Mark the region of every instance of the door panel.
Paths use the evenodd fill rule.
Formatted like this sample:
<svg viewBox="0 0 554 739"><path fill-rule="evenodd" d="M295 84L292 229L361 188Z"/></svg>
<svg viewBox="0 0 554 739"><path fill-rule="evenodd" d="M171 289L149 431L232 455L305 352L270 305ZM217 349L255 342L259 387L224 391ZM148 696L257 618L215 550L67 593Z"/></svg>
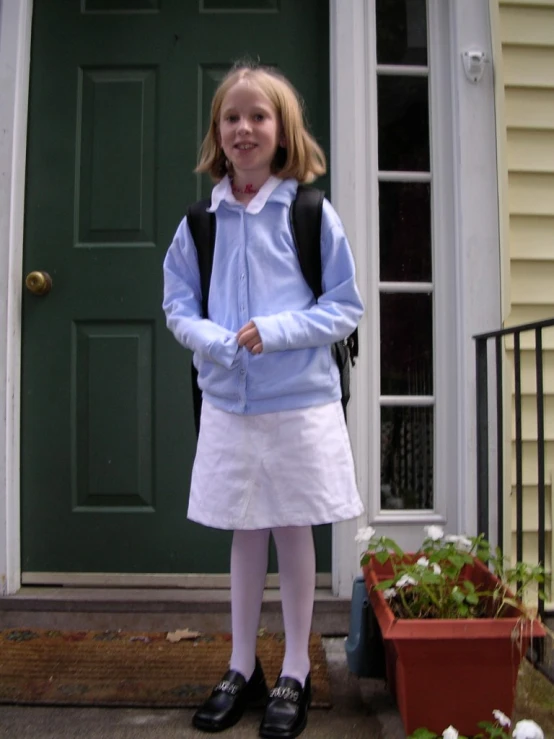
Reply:
<svg viewBox="0 0 554 739"><path fill-rule="evenodd" d="M329 149L328 5L320 0L201 0L197 3L174 0L55 0L34 5L27 172L24 271L43 270L52 275L53 291L41 297L25 292L23 309L22 476L22 569L27 572L227 572L230 534L207 529L186 521L188 487L195 445L189 374L190 356L167 331L162 309L162 259L187 205L211 186L192 172L207 122L212 92L231 62L245 55L278 65L304 94L316 137ZM326 526L316 532L319 571L330 571L330 531Z"/></svg>

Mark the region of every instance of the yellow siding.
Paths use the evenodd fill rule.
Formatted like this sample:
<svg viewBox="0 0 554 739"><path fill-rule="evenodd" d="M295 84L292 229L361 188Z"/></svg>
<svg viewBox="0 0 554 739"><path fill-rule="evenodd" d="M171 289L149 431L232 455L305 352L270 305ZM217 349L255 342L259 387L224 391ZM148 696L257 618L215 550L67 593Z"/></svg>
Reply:
<svg viewBox="0 0 554 739"><path fill-rule="evenodd" d="M506 326L512 326L544 320L552 318L552 304L543 305L537 304L534 305L526 304L524 305L514 305L508 320L504 321ZM549 348L554 348L554 329L551 328L543 331L544 336L543 340ZM534 339L524 344L529 347L534 347Z"/></svg>
<svg viewBox="0 0 554 739"><path fill-rule="evenodd" d="M523 491L523 529L524 533L523 546L523 561L532 562L536 560L536 553L538 549L538 535L537 531L538 513L538 491L536 486L524 486ZM554 552L554 544L552 522L554 503L551 480L547 480L545 514L545 520L547 533L545 537L546 563L547 577L551 577L553 572ZM516 497L514 493L508 513L511 518L511 526L513 532L517 529ZM512 535L511 548L514 553L516 550L516 544L515 535ZM554 595L547 604L550 610L554 604Z"/></svg>
<svg viewBox="0 0 554 739"><path fill-rule="evenodd" d="M537 445L535 441L524 441L523 447L522 471L525 490L533 490L536 498L538 482ZM553 469L552 464L554 460L554 455L552 447L553 442L547 442L545 452L547 469ZM511 470L511 482L513 491L515 491L516 479L516 467L515 448L512 449ZM530 521L534 521L536 527L538 519L531 509L526 512L526 520ZM545 484L550 487L550 476L545 476ZM547 491L547 510L548 508L548 497L549 493ZM536 508L536 499L535 500L535 510Z"/></svg>
<svg viewBox="0 0 554 739"><path fill-rule="evenodd" d="M543 261L518 259L511 262L512 304L551 304L554 298L554 261Z"/></svg>
<svg viewBox="0 0 554 739"><path fill-rule="evenodd" d="M521 363L521 386L522 394L535 396L536 388L536 368L535 351L523 350L521 354L520 365ZM543 367L544 375L543 380L544 392L548 395L554 396L554 352L548 351L544 357L543 362Z"/></svg>
<svg viewBox="0 0 554 739"><path fill-rule="evenodd" d="M540 174L513 172L509 172L508 183L509 183L508 196L510 215L554 216L554 174ZM529 132L529 136L534 135Z"/></svg>
<svg viewBox="0 0 554 739"><path fill-rule="evenodd" d="M524 441L536 441L537 437L536 408L536 395L522 396L522 437ZM549 442L554 442L554 396L546 396L544 406L544 431L546 443L545 453L549 447ZM547 467L554 472L554 453L547 460ZM512 435L515 436L515 410L512 404ZM529 469L535 469L536 461L536 450L531 460ZM530 444L526 446L527 452L531 452ZM536 484L535 479L529 481ZM554 451L551 447L549 451Z"/></svg>
<svg viewBox="0 0 554 739"><path fill-rule="evenodd" d="M537 130L552 130L553 123L552 96L551 90L534 88L511 87L506 89L505 94L506 123L508 130L520 128Z"/></svg>
<svg viewBox="0 0 554 739"><path fill-rule="evenodd" d="M499 121L499 136L504 142L499 163L499 178L508 177L506 200L509 216L509 243L504 245L505 253L509 254L510 266L506 293L510 295L510 308L505 325L515 325L554 317L554 0L499 0L496 10L498 14L497 48L501 47L501 57L496 67L500 86L498 114L504 118ZM523 335L521 360L524 511L524 560L535 561L537 549L538 496L536 382L534 335ZM554 571L553 521L554 511L552 480L554 473L554 329L544 334L545 452L547 570ZM513 360L513 340L508 340L506 368L512 387L512 404L507 409L513 439L515 435ZM515 494L516 464L513 443L510 463L511 469L512 496L506 510L515 531Z"/></svg>
<svg viewBox="0 0 554 739"><path fill-rule="evenodd" d="M510 218L510 254L512 259L541 260L549 260L552 254L554 235L554 216L538 218L531 216L512 214Z"/></svg>
<svg viewBox="0 0 554 739"><path fill-rule="evenodd" d="M526 318L516 320L516 316L524 315L528 312L514 309L509 321L506 322L506 326L515 326L545 318L552 318L551 309L549 305L548 315L529 320ZM553 328L543 331L543 357L545 357L552 351L554 351L554 333ZM532 350L534 355L535 339L534 332L526 332L521 334L520 339L520 346L521 350ZM505 345L508 350L508 354L513 364L513 357L510 355L514 345L514 340L511 336L506 339ZM545 306L536 306L541 310Z"/></svg>
<svg viewBox="0 0 554 739"><path fill-rule="evenodd" d="M523 497L525 502L523 520L525 531L536 531L536 523L538 519L538 491L536 486L529 485L523 488ZM545 515L548 525L551 526L552 508L552 487L551 482L549 479L547 482L548 487L546 499L546 506ZM513 525L515 529L516 515L516 502L515 495L511 509Z"/></svg>
<svg viewBox="0 0 554 739"><path fill-rule="evenodd" d="M534 87L551 89L552 84L552 53L549 48L516 46L503 46L505 85L510 86Z"/></svg>
<svg viewBox="0 0 554 739"><path fill-rule="evenodd" d="M552 0L501 0L501 5L505 8L512 6L517 6L522 8L541 7L545 6L550 8L552 5Z"/></svg>
<svg viewBox="0 0 554 739"><path fill-rule="evenodd" d="M509 129L507 139L507 163L511 172L532 172L549 173L554 171L554 130L548 131L540 131L534 130L531 137L528 129Z"/></svg>
<svg viewBox="0 0 554 739"><path fill-rule="evenodd" d="M501 19L502 39L503 44L530 46L551 46L554 35L554 17L549 7L531 7L520 4L503 8Z"/></svg>

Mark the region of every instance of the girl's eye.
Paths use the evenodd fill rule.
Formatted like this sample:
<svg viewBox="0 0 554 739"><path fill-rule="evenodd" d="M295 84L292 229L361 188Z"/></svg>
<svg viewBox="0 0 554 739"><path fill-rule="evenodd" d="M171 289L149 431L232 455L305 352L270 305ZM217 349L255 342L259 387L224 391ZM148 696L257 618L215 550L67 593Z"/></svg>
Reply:
<svg viewBox="0 0 554 739"><path fill-rule="evenodd" d="M238 116L234 114L231 114L227 116L226 119L228 122L233 123L237 121L238 120Z"/></svg>
<svg viewBox="0 0 554 739"><path fill-rule="evenodd" d="M261 114L255 114L254 116L254 120L257 122L259 122L263 120L264 119L264 115L260 113Z"/></svg>

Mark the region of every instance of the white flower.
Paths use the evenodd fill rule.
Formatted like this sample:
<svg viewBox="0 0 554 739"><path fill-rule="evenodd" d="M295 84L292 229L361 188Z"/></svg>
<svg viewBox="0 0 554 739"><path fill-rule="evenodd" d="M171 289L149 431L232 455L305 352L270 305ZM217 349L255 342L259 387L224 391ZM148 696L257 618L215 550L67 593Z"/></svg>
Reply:
<svg viewBox="0 0 554 739"><path fill-rule="evenodd" d="M426 533L428 538L432 539L433 541L437 541L443 538L444 534L444 530L440 526L432 525L423 527Z"/></svg>
<svg viewBox="0 0 554 739"><path fill-rule="evenodd" d="M397 592L395 588L388 588L383 591L383 595L386 600L390 600L394 598L396 596Z"/></svg>
<svg viewBox="0 0 554 739"><path fill-rule="evenodd" d="M431 566L435 575L441 575L441 570L440 566L436 563L430 564L429 559L423 556L418 559L416 563L417 565L425 568Z"/></svg>
<svg viewBox="0 0 554 739"><path fill-rule="evenodd" d="M404 573L397 582L396 585L397 588L401 588L417 584L417 581L412 577Z"/></svg>
<svg viewBox="0 0 554 739"><path fill-rule="evenodd" d="M511 720L501 711L496 708L493 712L494 717L500 726L505 727L511 727Z"/></svg>
<svg viewBox="0 0 554 739"><path fill-rule="evenodd" d="M461 535L448 535L444 538L446 543L455 543L458 549L465 551L470 551L472 547L472 542L468 537Z"/></svg>
<svg viewBox="0 0 554 739"><path fill-rule="evenodd" d="M448 728L444 730L442 735L444 739L458 739L459 733L452 725L448 727Z"/></svg>
<svg viewBox="0 0 554 739"><path fill-rule="evenodd" d="M371 540L375 533L375 529L369 525L368 527L359 529L355 537L355 542L364 544Z"/></svg>
<svg viewBox="0 0 554 739"><path fill-rule="evenodd" d="M513 739L544 739L544 734L540 726L531 720L521 720L516 725L512 735Z"/></svg>

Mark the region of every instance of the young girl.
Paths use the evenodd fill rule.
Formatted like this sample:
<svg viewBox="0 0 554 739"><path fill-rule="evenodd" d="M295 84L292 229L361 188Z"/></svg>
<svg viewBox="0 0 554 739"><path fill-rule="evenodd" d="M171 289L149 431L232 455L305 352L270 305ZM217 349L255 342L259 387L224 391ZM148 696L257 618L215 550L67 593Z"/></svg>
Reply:
<svg viewBox="0 0 554 739"><path fill-rule="evenodd" d="M216 241L209 299L209 318L203 318L197 253L185 218L180 225L164 262L164 305L168 327L182 345L193 351L203 397L200 433L192 475L188 518L207 526L234 531L231 552L231 588L232 652L228 671L192 720L197 728L215 733L238 722L247 704L268 697L262 667L256 657L256 641L268 562L268 542L272 533L277 551L286 647L281 673L268 699L260 729L261 737L296 737L305 729L311 694L308 648L315 589L315 555L311 526L355 518L362 510L342 407L338 370L331 354L331 345L352 333L364 311L356 285L353 258L339 218L328 201L324 201L321 232L323 295L316 301L302 275L289 223L289 210L299 183L310 182L325 172L325 155L305 128L299 96L287 80L270 68L240 66L230 71L217 90L212 103L210 128L203 142L197 172L209 172L215 182L209 210L216 214Z"/></svg>

